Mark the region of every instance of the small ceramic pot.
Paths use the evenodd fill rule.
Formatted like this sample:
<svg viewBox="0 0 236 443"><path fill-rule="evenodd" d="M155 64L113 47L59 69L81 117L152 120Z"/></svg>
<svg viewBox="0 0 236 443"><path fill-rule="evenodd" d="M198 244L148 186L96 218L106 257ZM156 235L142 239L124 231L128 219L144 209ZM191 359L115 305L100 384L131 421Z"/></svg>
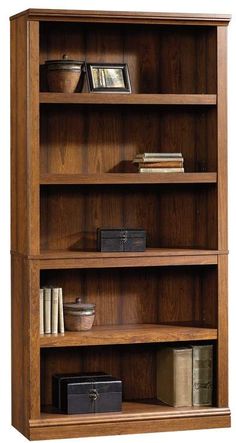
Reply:
<svg viewBox="0 0 236 443"><path fill-rule="evenodd" d="M71 93L75 92L80 81L81 77L83 62L74 60L70 60L67 55L63 55L63 60L49 60L45 62L47 77L48 87L50 92L54 92Z"/></svg>
<svg viewBox="0 0 236 443"><path fill-rule="evenodd" d="M92 328L95 316L95 304L88 304L82 303L80 298L76 300L76 303L72 303L64 304L64 311L65 329L69 331L83 331L88 330Z"/></svg>

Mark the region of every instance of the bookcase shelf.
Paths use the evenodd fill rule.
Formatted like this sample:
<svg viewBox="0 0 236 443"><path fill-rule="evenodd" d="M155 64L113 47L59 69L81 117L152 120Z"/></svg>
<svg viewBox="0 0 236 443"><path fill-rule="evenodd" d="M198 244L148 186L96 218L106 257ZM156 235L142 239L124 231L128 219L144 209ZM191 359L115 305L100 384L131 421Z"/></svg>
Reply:
<svg viewBox="0 0 236 443"><path fill-rule="evenodd" d="M113 105L185 105L216 105L217 102L215 94L144 94L108 94L102 93L98 94L82 93L64 94L66 93L50 93L42 92L40 95L40 103L63 104L70 104Z"/></svg>
<svg viewBox="0 0 236 443"><path fill-rule="evenodd" d="M226 66L227 26L231 17L224 15L135 13L81 11L27 10L11 18L11 60L12 228L11 232L12 272L12 424L24 435L31 440L193 429L230 427L230 411L228 407L227 350L227 215ZM214 362L213 407L173 408L157 401L157 352L169 343L179 345L209 344L213 346ZM52 407L52 375L58 373L101 371L122 379L123 404L121 413L78 415L58 414ZM130 94L90 93L85 76L81 93L66 94L49 92L45 73L45 60L60 58L66 53L71 59L92 62L127 63L132 90ZM84 301L97 305L94 326L90 331L43 335L39 331L39 287L62 287L65 303L73 302L81 295ZM96 230L100 227L145 229L147 233L147 248L145 252L101 253L96 250ZM141 174L131 161L142 152L183 153L185 173Z"/></svg>
<svg viewBox="0 0 236 443"><path fill-rule="evenodd" d="M159 343L183 341L212 340L217 339L217 330L215 329L180 326L171 326L147 324L140 324L136 325L128 325L104 326L94 326L93 330L82 332L66 332L64 335L60 334L55 334L44 335L40 337L40 347L54 347L77 346L109 345L122 344L147 343Z"/></svg>
<svg viewBox="0 0 236 443"><path fill-rule="evenodd" d="M80 184L95 184L93 185L102 184L152 184L187 183L217 183L217 174L213 172L209 173L200 172L198 173L173 173L157 174L133 173L116 173L94 174L41 174L40 184L45 185L57 185L63 184L67 185Z"/></svg>
<svg viewBox="0 0 236 443"><path fill-rule="evenodd" d="M97 268L130 267L140 267L178 265L198 265L217 264L219 251L215 250L181 249L153 248L149 248L144 252L130 252L124 253L120 252L110 253L103 253L95 251L80 251L58 250L42 250L40 255L31 257L36 260L40 260L40 269L48 269L52 268L56 269L61 268ZM223 254L227 254L226 250Z"/></svg>

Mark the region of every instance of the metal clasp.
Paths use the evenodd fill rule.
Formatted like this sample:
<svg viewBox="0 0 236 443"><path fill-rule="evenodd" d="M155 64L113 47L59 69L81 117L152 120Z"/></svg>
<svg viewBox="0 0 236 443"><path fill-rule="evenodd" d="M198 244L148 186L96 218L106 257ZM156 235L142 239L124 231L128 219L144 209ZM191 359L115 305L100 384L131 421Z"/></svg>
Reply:
<svg viewBox="0 0 236 443"><path fill-rule="evenodd" d="M122 231L121 234L121 241L122 243L126 243L128 239L127 236L128 238L128 232L126 231Z"/></svg>
<svg viewBox="0 0 236 443"><path fill-rule="evenodd" d="M99 394L97 390L95 389L91 389L89 393L89 397L92 401L96 401L99 396Z"/></svg>

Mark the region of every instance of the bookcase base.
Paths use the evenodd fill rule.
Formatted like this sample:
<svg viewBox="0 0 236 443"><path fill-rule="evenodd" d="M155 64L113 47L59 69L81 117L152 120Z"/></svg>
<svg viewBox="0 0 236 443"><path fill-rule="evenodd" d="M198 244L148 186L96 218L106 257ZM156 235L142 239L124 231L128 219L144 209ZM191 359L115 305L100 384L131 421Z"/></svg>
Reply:
<svg viewBox="0 0 236 443"><path fill-rule="evenodd" d="M110 421L104 417L104 421L93 419L82 424L82 418L68 416L68 420L60 421L60 418L56 419L44 418L44 413L40 419L30 420L29 435L30 440L58 439L63 438L72 438L98 436L134 434L160 432L191 430L219 428L225 428L230 427L231 423L230 418L230 410L226 408L214 408L206 414L202 415L200 410L196 411L196 415L194 415L192 410L184 412L176 408L172 418L168 412L166 416L163 414L158 418L146 418L140 414L140 419L137 417L126 417L119 414L113 414Z"/></svg>

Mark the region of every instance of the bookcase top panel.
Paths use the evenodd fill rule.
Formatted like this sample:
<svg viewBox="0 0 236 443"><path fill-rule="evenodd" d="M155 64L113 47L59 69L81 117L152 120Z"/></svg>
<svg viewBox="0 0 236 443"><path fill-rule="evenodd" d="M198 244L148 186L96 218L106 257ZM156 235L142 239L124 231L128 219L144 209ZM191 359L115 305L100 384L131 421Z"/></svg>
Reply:
<svg viewBox="0 0 236 443"><path fill-rule="evenodd" d="M98 11L76 10L48 9L29 9L10 17L11 21L19 16L24 15L27 20L54 21L66 21L95 22L123 23L146 24L162 24L197 25L227 25L231 18L231 14L204 14L200 13L196 14L190 13L138 12L127 12L121 11L117 12L113 11Z"/></svg>

